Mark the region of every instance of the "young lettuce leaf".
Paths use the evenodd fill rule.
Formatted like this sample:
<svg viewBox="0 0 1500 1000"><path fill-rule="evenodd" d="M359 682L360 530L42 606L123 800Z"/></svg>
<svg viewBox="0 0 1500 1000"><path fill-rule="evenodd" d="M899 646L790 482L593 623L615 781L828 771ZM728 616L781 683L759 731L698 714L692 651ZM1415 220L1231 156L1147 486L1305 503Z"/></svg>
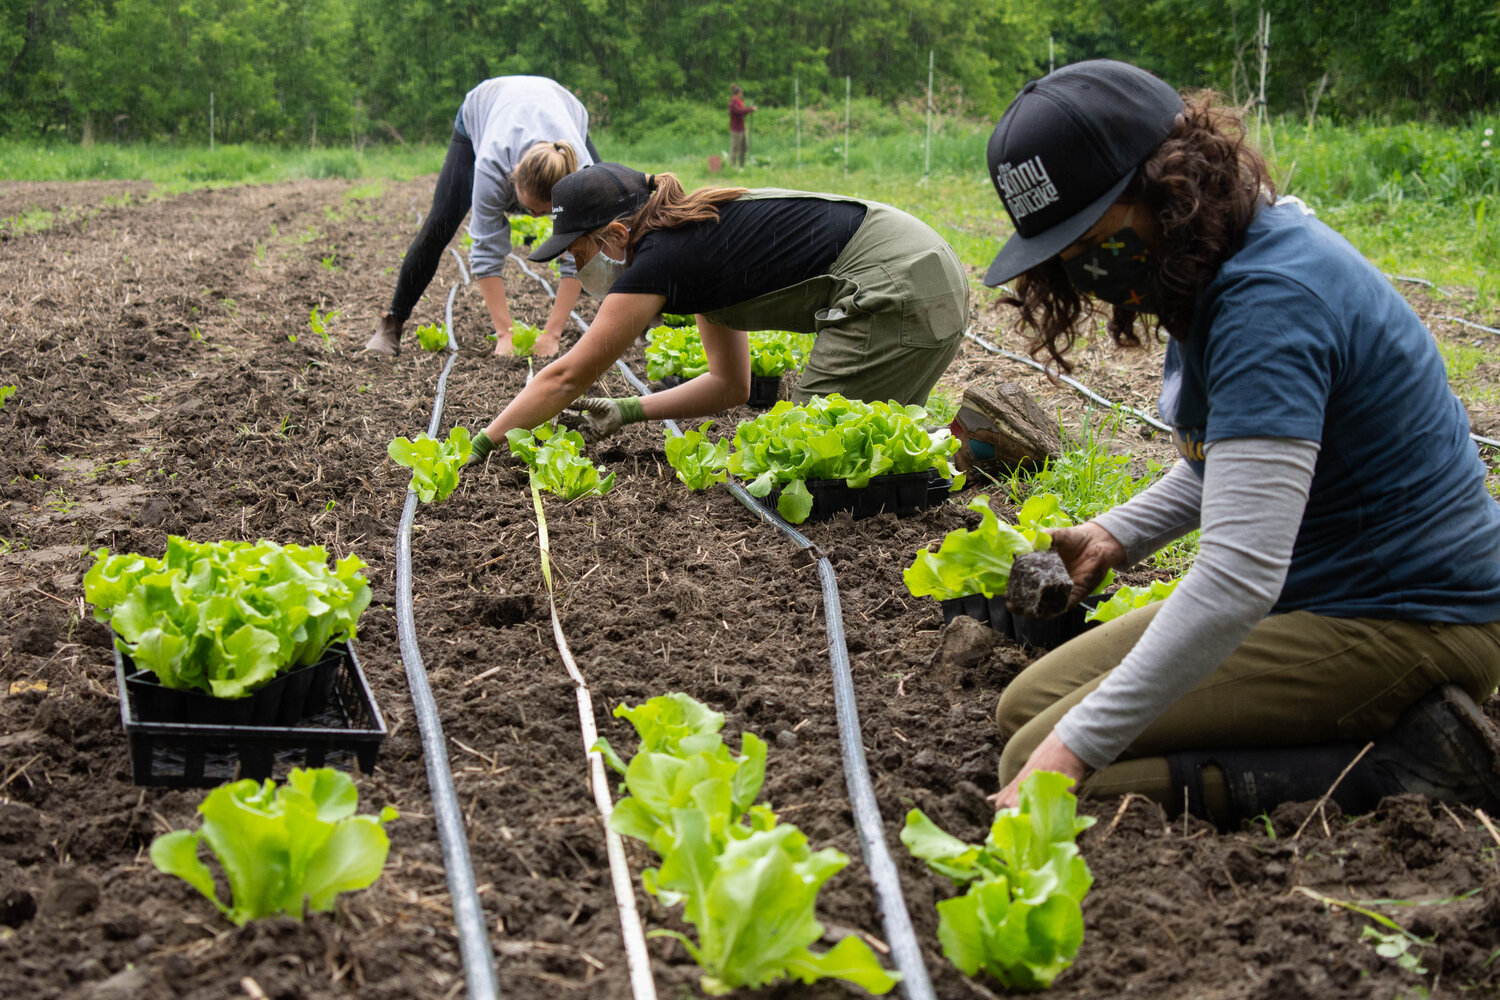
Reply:
<svg viewBox="0 0 1500 1000"><path fill-rule="evenodd" d="M691 314L683 314L661 313L662 324L668 327L678 328L685 327L694 327L696 324L696 317Z"/></svg>
<svg viewBox="0 0 1500 1000"><path fill-rule="evenodd" d="M512 354L516 356L530 356L533 352L537 341L543 333L543 329L521 321L517 320L512 322Z"/></svg>
<svg viewBox="0 0 1500 1000"><path fill-rule="evenodd" d="M383 825L399 817L395 809L386 806L379 816L355 815L359 795L350 776L331 768L307 769L292 769L284 786L247 779L213 789L197 808L204 820L197 831L177 830L154 838L149 851L153 864L163 873L179 876L212 901L231 922L240 926L253 919L282 914L301 920L305 907L313 912L330 912L339 894L368 887L381 875L390 845ZM222 868L230 890L230 903L220 900L211 870L199 857L199 845L206 844Z"/></svg>
<svg viewBox="0 0 1500 1000"><path fill-rule="evenodd" d="M694 326L677 327L663 326L650 330L647 334L648 345L645 350L648 379L660 380L669 376L690 379L708 371L708 363L698 332Z"/></svg>
<svg viewBox="0 0 1500 1000"><path fill-rule="evenodd" d="M1085 621L1106 622L1122 616L1133 610L1164 600L1175 590L1181 578L1176 578L1166 581L1155 581L1144 587L1122 586L1107 600L1085 613Z"/></svg>
<svg viewBox="0 0 1500 1000"><path fill-rule="evenodd" d="M974 846L945 833L916 808L909 813L900 838L910 852L959 886L968 885L965 895L939 902L938 937L947 958L970 977L982 970L1009 989L1043 990L1070 965L1084 938L1081 902L1092 884L1092 876L1077 847L1076 836L1095 822L1092 817L1078 817L1070 778L1054 772L1036 771L1020 784L1018 808L999 811L983 844Z"/></svg>
<svg viewBox="0 0 1500 1000"><path fill-rule="evenodd" d="M781 331L759 331L748 334L752 375L764 377L779 376L788 372L800 370L805 363L815 340L815 335Z"/></svg>
<svg viewBox="0 0 1500 1000"><path fill-rule="evenodd" d="M85 598L95 606L95 620L111 622L117 647L167 687L180 690L202 690L222 698L242 698L287 669L315 663L329 644L355 638L357 620L372 600L370 586L359 570L366 565L354 554L341 558L330 572L324 547L229 541L201 543L171 535L162 559L134 554L113 555L101 547L84 578Z"/></svg>
<svg viewBox="0 0 1500 1000"><path fill-rule="evenodd" d="M416 331L420 345L424 350L432 352L441 351L447 349L449 345L449 337L445 328L437 324L425 324L418 327Z"/></svg>
<svg viewBox="0 0 1500 1000"><path fill-rule="evenodd" d="M581 455L586 443L577 431L545 424L529 431L521 428L514 428L505 434L511 452L528 465L539 488L570 500L591 494L606 495L616 479L613 472L601 476L602 469Z"/></svg>
<svg viewBox="0 0 1500 1000"><path fill-rule="evenodd" d="M931 596L940 601L979 593L987 598L1006 594L1012 562L1017 555L1035 551L1034 542L1019 530L1000 520L990 508L987 495L979 495L968 504L968 508L981 514L981 524L975 529L958 528L948 533L935 553L925 548L919 550L911 566L903 570L903 579L913 596ZM1044 550L1051 539L1044 532L1035 536Z"/></svg>
<svg viewBox="0 0 1500 1000"><path fill-rule="evenodd" d="M679 480L693 490L702 490L727 480L726 469L730 446L726 438L713 443L705 435L713 421L707 421L697 428L678 435L668 435L665 441L665 452L669 464L674 470Z"/></svg>
<svg viewBox="0 0 1500 1000"><path fill-rule="evenodd" d="M398 464L412 470L412 485L423 503L446 499L459 484L459 472L473 449L469 431L461 426L455 426L450 432L446 441L441 442L422 431L414 441L403 436L395 438L388 446L388 456Z"/></svg>

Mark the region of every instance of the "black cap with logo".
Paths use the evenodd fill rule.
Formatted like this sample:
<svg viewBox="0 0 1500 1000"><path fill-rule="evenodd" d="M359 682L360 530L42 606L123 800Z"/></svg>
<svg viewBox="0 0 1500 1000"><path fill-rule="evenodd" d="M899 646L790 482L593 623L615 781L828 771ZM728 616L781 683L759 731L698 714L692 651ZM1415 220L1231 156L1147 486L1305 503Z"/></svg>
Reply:
<svg viewBox="0 0 1500 1000"><path fill-rule="evenodd" d="M553 224L553 235L528 256L531 261L546 262L562 254L578 237L633 213L647 201L655 184L647 175L618 163L602 162L584 168L563 178L553 187L551 217Z"/></svg>
<svg viewBox="0 0 1500 1000"><path fill-rule="evenodd" d="M1185 105L1175 89L1144 70L1113 60L1092 60L1069 65L1027 84L1002 116L989 141L987 154L990 177L1016 230L989 267L984 284L994 287L1051 258L1085 233L1112 205L1144 162L1168 136Z"/></svg>

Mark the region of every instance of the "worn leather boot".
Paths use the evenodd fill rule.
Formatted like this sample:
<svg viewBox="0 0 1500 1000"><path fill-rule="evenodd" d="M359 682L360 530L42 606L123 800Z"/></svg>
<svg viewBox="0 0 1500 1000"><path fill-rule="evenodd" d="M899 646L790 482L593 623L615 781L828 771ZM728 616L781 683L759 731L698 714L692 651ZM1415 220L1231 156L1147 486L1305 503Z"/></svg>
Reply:
<svg viewBox="0 0 1500 1000"><path fill-rule="evenodd" d="M400 354L400 339L403 323L392 316L390 312L384 312L379 319L376 330L364 346L363 350L394 357Z"/></svg>
<svg viewBox="0 0 1500 1000"><path fill-rule="evenodd" d="M1500 736L1463 689L1451 684L1434 689L1407 709L1345 776L1330 796L1346 815L1370 811L1386 796L1414 792L1438 801L1500 812ZM1285 801L1314 801L1325 794L1364 745L1350 741L1299 747L1278 747L1186 752L1166 755L1178 813L1183 809L1184 789L1188 810L1224 829L1236 829L1241 821L1267 813ZM1220 815L1210 807L1203 792L1202 771L1209 766L1221 769L1230 802L1228 814Z"/></svg>
<svg viewBox="0 0 1500 1000"><path fill-rule="evenodd" d="M962 447L954 455L954 464L958 471L981 470L992 476L1004 475L1014 468L1036 468L1061 451L1057 432L1036 403L1021 387L1011 383L1002 383L993 387L984 386L967 388L949 431L962 442Z"/></svg>

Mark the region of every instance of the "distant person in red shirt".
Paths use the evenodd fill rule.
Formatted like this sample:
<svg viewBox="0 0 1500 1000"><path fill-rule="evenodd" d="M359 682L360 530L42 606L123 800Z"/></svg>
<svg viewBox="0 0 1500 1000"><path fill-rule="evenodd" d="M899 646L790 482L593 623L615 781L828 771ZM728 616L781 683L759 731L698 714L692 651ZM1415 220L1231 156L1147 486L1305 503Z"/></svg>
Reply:
<svg viewBox="0 0 1500 1000"><path fill-rule="evenodd" d="M731 144L731 161L734 166L743 168L748 150L748 139L745 122L746 117L756 111L756 106L746 105L743 100L741 86L732 85L729 109Z"/></svg>

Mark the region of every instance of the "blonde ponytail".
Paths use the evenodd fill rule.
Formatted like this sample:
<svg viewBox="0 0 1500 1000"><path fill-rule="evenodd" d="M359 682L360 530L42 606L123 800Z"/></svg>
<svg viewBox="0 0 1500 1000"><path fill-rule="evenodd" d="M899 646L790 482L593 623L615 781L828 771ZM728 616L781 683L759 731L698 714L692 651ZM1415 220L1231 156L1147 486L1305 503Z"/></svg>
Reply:
<svg viewBox="0 0 1500 1000"><path fill-rule="evenodd" d="M550 202L552 190L556 183L578 169L578 156L572 145L565 141L537 142L527 149L513 172L513 181L515 188L537 199Z"/></svg>

